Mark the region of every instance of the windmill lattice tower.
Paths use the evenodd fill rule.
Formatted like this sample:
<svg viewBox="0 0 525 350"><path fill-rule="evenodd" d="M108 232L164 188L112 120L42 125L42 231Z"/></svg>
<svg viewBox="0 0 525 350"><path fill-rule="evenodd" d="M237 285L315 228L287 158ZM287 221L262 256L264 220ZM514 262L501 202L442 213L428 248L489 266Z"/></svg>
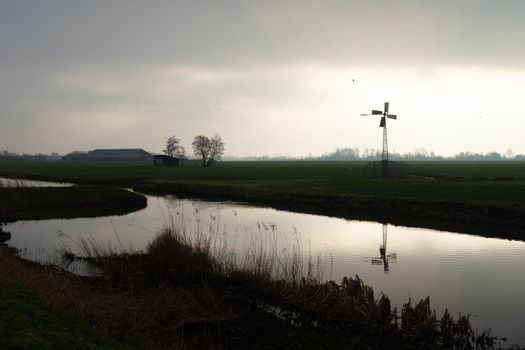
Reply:
<svg viewBox="0 0 525 350"><path fill-rule="evenodd" d="M382 149L381 170L381 176L385 178L390 177L389 164L388 146L387 127L386 119L388 118L393 119L397 119L397 115L389 114L389 102L384 102L384 111L376 110L372 110L371 114L361 114L361 116L382 115L379 126L383 128L383 144Z"/></svg>

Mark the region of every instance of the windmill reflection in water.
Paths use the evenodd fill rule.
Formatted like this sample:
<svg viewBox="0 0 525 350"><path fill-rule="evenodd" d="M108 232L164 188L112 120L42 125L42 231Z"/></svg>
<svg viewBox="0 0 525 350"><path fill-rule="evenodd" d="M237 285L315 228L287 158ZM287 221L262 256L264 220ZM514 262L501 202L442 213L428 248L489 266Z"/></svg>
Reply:
<svg viewBox="0 0 525 350"><path fill-rule="evenodd" d="M388 224L382 224L382 238L383 240L379 247L380 256L376 257L366 258L365 261L370 261L372 265L383 265L384 273L387 274L389 273L389 263L397 263L397 254L393 253L387 254L387 248L388 228Z"/></svg>

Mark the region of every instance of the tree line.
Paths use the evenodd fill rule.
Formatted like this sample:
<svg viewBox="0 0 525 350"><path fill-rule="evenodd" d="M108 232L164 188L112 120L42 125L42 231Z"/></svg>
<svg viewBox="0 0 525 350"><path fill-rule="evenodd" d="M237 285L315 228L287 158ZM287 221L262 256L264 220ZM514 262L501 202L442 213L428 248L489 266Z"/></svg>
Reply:
<svg viewBox="0 0 525 350"><path fill-rule="evenodd" d="M445 156L439 155L432 151L428 151L423 148L419 148L412 152L401 153L395 152L389 152L389 158L392 160L398 160L415 161L419 160L432 161L455 160L460 161L495 161L512 160L521 161L525 160L525 155L521 154L514 154L513 150L508 150L504 153L495 152L481 153L467 151L458 153L452 156ZM320 160L374 160L381 159L382 151L374 149L365 149L361 151L357 148L337 148L336 150L316 158Z"/></svg>
<svg viewBox="0 0 525 350"><path fill-rule="evenodd" d="M202 166L211 166L216 161L221 159L225 150L225 144L222 140L221 135L216 134L211 138L204 135L196 135L192 143L193 155L202 160ZM180 143L180 139L173 135L168 138L166 142L166 146L163 151L167 156L174 157L184 160L186 156L186 150Z"/></svg>
<svg viewBox="0 0 525 350"><path fill-rule="evenodd" d="M525 154L515 154L512 150L508 150L504 153L494 152L485 153L471 152L461 152L452 156L442 156L432 151L428 151L422 148L419 148L412 152L401 153L395 152L389 152L389 156L390 160L408 161L505 161L525 161ZM332 161L343 161L362 160L369 161L380 160L382 155L382 151L377 149L369 148L364 149L352 148L338 148L333 151L319 156L310 155L297 157L284 155L235 157L230 156L225 160L265 161L280 160L278 161L295 160L308 160L317 161L321 160Z"/></svg>

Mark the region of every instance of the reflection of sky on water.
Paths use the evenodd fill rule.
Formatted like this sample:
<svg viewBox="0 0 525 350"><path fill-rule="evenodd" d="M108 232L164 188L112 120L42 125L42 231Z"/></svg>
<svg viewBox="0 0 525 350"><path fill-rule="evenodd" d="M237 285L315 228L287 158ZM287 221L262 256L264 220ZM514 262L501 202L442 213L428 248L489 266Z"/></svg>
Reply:
<svg viewBox="0 0 525 350"><path fill-rule="evenodd" d="M520 321L525 308L522 298L525 293L525 283L522 278L525 268L525 243L422 229L388 226L387 254L396 253L397 260L389 265L389 273L385 274L383 265L373 265L370 259L380 257L380 246L383 242L382 224L371 222L349 221L341 219L232 204L215 203L148 196L148 208L127 215L110 217L18 222L5 225L4 229L12 233L10 245L24 250L22 254L29 259L47 260L61 247L66 245L75 251L75 243L82 238L89 238L120 249L120 241L125 249L142 250L153 237L155 232L168 220L182 218L187 231L199 229L203 232L213 231L226 238L229 248L239 254L262 235L261 243L269 247L276 241L279 252L299 242L303 252L314 257L321 253L328 265L324 276L338 281L344 276L358 275L378 293L383 290L398 306L409 298L418 299L430 295L432 304L440 314L447 306L455 316L459 311L468 312L479 317L473 319L473 325L482 328L492 326L495 333L518 340L525 330ZM275 223L277 228L274 239L267 236L265 227ZM330 259L334 261L330 272ZM68 235L60 237L59 231Z"/></svg>
<svg viewBox="0 0 525 350"><path fill-rule="evenodd" d="M43 181L33 180L19 179L15 179L0 177L0 187L68 187L73 185L70 183L63 183Z"/></svg>

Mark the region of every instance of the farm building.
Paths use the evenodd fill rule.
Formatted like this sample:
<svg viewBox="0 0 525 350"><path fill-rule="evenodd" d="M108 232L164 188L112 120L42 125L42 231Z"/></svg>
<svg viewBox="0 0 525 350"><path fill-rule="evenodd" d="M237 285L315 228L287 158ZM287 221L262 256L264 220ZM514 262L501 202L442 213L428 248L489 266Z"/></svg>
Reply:
<svg viewBox="0 0 525 350"><path fill-rule="evenodd" d="M155 155L153 159L153 161L154 165L163 166L178 166L183 164L184 163L184 159L182 159L165 155Z"/></svg>
<svg viewBox="0 0 525 350"><path fill-rule="evenodd" d="M199 166L201 165L201 161L197 159L193 159L172 157L165 155L155 155L153 158L153 164L156 166Z"/></svg>
<svg viewBox="0 0 525 350"><path fill-rule="evenodd" d="M151 162L153 159L153 155L147 152L142 149L97 149L92 151L86 152L74 152L70 153L63 157L63 160L70 161L138 161Z"/></svg>

